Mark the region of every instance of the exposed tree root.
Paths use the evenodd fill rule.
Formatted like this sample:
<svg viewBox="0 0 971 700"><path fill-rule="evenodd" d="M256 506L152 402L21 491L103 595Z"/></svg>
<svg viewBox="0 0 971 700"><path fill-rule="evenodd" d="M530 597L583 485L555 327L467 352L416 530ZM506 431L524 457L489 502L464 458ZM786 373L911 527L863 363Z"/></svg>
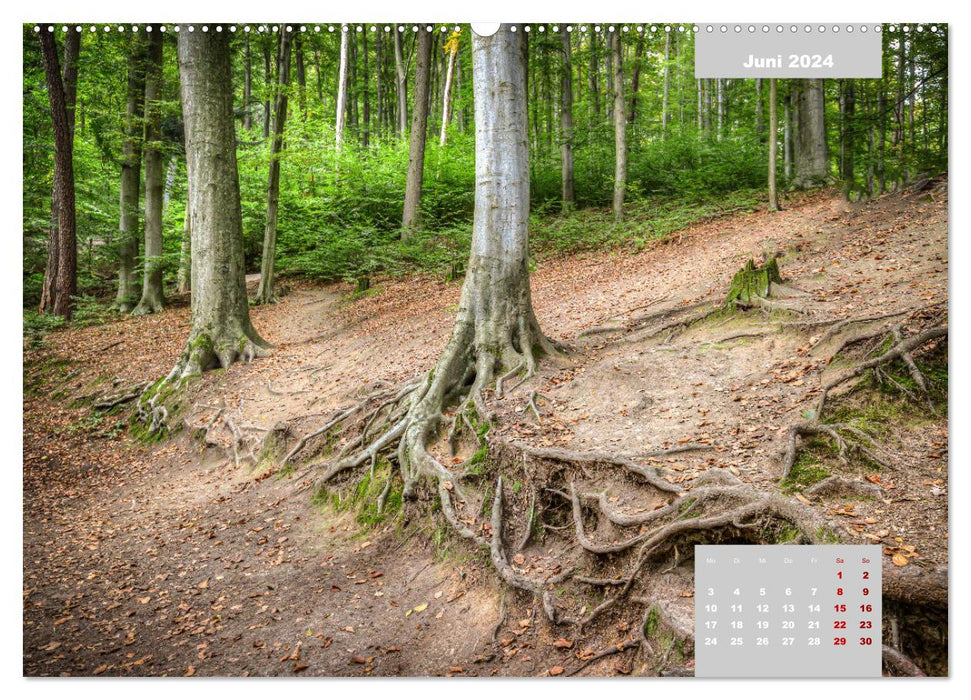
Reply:
<svg viewBox="0 0 971 700"><path fill-rule="evenodd" d="M882 654L884 663L903 676L918 677L925 677L926 675L912 660L901 652L887 645L883 645L882 650Z"/></svg>

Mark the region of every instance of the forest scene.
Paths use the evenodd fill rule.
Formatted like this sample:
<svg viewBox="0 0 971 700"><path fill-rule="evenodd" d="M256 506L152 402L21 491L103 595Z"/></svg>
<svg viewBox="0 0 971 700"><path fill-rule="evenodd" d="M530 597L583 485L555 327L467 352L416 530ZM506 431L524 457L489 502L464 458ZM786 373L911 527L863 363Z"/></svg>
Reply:
<svg viewBox="0 0 971 700"><path fill-rule="evenodd" d="M694 544L868 544L882 547L882 669L885 676L948 676L948 25L882 24L883 78L697 79L694 70L696 26L689 24L505 24L486 37L467 24L271 24L23 24L23 675L32 676L694 676Z"/></svg>

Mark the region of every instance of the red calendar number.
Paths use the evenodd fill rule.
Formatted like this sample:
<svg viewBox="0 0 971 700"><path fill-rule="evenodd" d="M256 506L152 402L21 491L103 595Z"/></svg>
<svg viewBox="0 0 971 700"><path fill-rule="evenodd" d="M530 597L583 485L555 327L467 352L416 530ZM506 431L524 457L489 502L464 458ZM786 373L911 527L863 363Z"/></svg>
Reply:
<svg viewBox="0 0 971 700"><path fill-rule="evenodd" d="M834 640L833 644L837 646L841 646L846 645L846 638L844 637L835 637Z"/></svg>
<svg viewBox="0 0 971 700"><path fill-rule="evenodd" d="M861 604L860 607L860 611L865 612L872 612L872 605L868 604Z"/></svg>
<svg viewBox="0 0 971 700"><path fill-rule="evenodd" d="M840 620L838 620L833 622L834 629L846 629L846 621Z"/></svg>
<svg viewBox="0 0 971 700"><path fill-rule="evenodd" d="M872 639L869 637L861 637L859 641L860 645L862 645L867 646L872 645Z"/></svg>

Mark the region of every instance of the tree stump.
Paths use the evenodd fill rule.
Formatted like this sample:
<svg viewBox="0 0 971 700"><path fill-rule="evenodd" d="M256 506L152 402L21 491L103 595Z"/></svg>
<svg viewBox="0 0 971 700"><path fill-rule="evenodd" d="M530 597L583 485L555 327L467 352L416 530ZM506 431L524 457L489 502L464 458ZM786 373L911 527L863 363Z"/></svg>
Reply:
<svg viewBox="0 0 971 700"><path fill-rule="evenodd" d="M781 284L782 280L776 259L772 256L762 266L757 266L751 258L733 277L726 300L726 305L748 305L756 303L758 299L765 299L771 296L772 284Z"/></svg>

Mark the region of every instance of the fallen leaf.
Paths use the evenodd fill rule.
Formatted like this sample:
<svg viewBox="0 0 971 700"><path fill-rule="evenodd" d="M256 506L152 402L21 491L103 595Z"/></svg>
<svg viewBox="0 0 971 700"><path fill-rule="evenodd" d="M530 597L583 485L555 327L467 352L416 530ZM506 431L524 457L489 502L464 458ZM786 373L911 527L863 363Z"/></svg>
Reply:
<svg viewBox="0 0 971 700"><path fill-rule="evenodd" d="M565 670L562 666L557 665L549 669L549 676L558 676L563 674Z"/></svg>

